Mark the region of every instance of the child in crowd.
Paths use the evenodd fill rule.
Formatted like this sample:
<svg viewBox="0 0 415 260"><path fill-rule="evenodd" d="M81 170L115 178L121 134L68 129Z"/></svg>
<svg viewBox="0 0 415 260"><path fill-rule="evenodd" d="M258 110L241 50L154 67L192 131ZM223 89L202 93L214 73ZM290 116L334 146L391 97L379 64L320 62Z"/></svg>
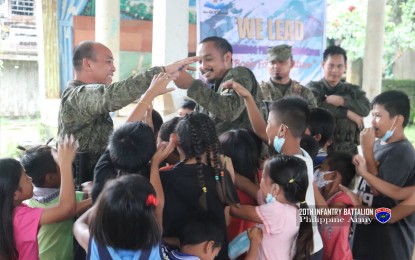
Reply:
<svg viewBox="0 0 415 260"><path fill-rule="evenodd" d="M335 128L335 119L333 115L327 110L323 108L311 108L310 113L309 122L305 134L313 137L319 144L319 149L318 153L313 161L314 168L318 168L327 156L327 150L332 142L332 138Z"/></svg>
<svg viewBox="0 0 415 260"><path fill-rule="evenodd" d="M338 208L340 209L353 207L353 203L349 195L339 189L339 184L348 187L352 181L356 173L355 167L352 162L353 155L351 153L335 151L328 155L317 172L317 174L324 178L324 185L321 185L321 192L323 201L318 199L316 203L324 207L327 205L331 208ZM319 222L319 230L323 240L323 260L349 260L353 259L348 239L349 235L351 214L347 214L347 211L341 210L338 215L331 215L319 216L327 221ZM319 197L318 192L315 197Z"/></svg>
<svg viewBox="0 0 415 260"><path fill-rule="evenodd" d="M161 73L154 76L148 90L143 95L127 119L127 123L116 129L109 139L109 146L98 161L94 170L94 184L92 190L92 198L94 202L103 188L107 180L115 178L119 175L129 173L140 173L147 177L149 176L149 161L156 150L155 138L153 130L146 124L137 121L145 120L146 121L151 121L152 112L151 103L154 98L165 93L172 91L174 88L167 88L168 83L172 80L171 76L165 73Z"/></svg>
<svg viewBox="0 0 415 260"><path fill-rule="evenodd" d="M259 206L244 205L236 206L231 206L231 214L241 218L250 220L260 224L263 234L263 238L258 251L256 259L307 259L310 255L313 249L313 233L311 225L311 221L302 221L298 226L298 206L302 209L308 208L305 200L308 184L307 167L304 161L294 156L286 156L280 155L270 159L265 163L263 177L261 181L261 186L257 193Z"/></svg>
<svg viewBox="0 0 415 260"><path fill-rule="evenodd" d="M158 169L159 165L174 148L173 141L166 145L160 145L159 148L152 158L151 163L150 183L147 178L137 174L128 174L107 182L103 190L100 194L95 205L75 222L74 229L74 234L78 242L88 253L87 259L161 259L161 253L160 244L162 231L161 229L163 206L164 208L164 193L161 184Z"/></svg>
<svg viewBox="0 0 415 260"><path fill-rule="evenodd" d="M216 225L212 222L207 220L200 220L196 221L192 221L185 225L182 229L180 233L179 239L180 243L180 250L178 249L165 252L166 259L173 260L194 260L198 259L205 260L213 260L218 254L220 250L223 243L223 235L221 229Z"/></svg>
<svg viewBox="0 0 415 260"><path fill-rule="evenodd" d="M168 142L170 138L170 135L173 133L176 126L181 117L174 117L163 124L160 129L157 140L157 144L161 143L162 142ZM179 154L178 152L176 148L175 148L173 152L168 156L163 164L164 166L159 170L167 170L172 168L176 164L181 161L180 160Z"/></svg>
<svg viewBox="0 0 415 260"><path fill-rule="evenodd" d="M32 179L26 173L18 160L6 158L0 160L0 212L1 216L0 229L0 259L39 259L39 251L37 238L39 226L58 222L74 216L76 206L75 195L75 189L72 174L72 164L78 145L73 136L67 137L58 144L57 160L60 170L60 187L59 202L55 207L41 208L30 208L21 202L32 198L33 192Z"/></svg>
<svg viewBox="0 0 415 260"><path fill-rule="evenodd" d="M196 106L196 103L192 100L188 100L190 99L186 100L185 100L178 110L178 116L181 117L182 117L189 113L193 112Z"/></svg>
<svg viewBox="0 0 415 260"><path fill-rule="evenodd" d="M59 196L61 180L61 174L59 166L55 161L52 155L52 151L56 152L55 149L47 145L38 145L27 149L25 151L21 158L21 163L28 176L32 178L32 182L34 186L33 191L33 198L24 202L29 206L33 208L45 208L59 204ZM50 224L41 226L38 233L39 255L40 259L73 259L73 235L72 230L74 219L70 219L58 223ZM91 201L87 193L81 192L76 192L76 200L77 202L75 214L80 215L90 207Z"/></svg>
<svg viewBox="0 0 415 260"><path fill-rule="evenodd" d="M313 161L316 159L319 152L319 144L317 140L313 137L305 134L305 135L302 136L300 144L300 147L308 153Z"/></svg>
<svg viewBox="0 0 415 260"><path fill-rule="evenodd" d="M361 130L361 141L362 153L365 159L368 172L390 183L400 187L406 187L415 185L415 152L414 147L405 136L405 129L410 118L410 101L407 95L400 91L385 91L374 98L372 102L372 127ZM354 258L359 259L408 259L412 257L415 239L415 213L391 225L384 225L375 220L368 224L356 224L352 250ZM361 180L357 187L365 205L376 208L381 207L394 208L399 202L391 198L381 195L374 188L369 186L365 180ZM376 242L373 237L383 237Z"/></svg>
<svg viewBox="0 0 415 260"><path fill-rule="evenodd" d="M231 158L235 173L239 174L245 177L255 184L258 185L259 161L259 156L255 142L246 129L237 129L235 130L229 130L218 137L222 147L224 155ZM254 226L255 222L248 221L233 217L227 229L229 241L233 240L238 234ZM256 198L253 198L241 190L237 189L237 191L240 203L244 205L257 205Z"/></svg>
<svg viewBox="0 0 415 260"><path fill-rule="evenodd" d="M225 88L233 88L240 96L244 98L250 120L254 131L258 136L278 153L286 155L291 155L300 158L306 162L309 181L308 180L309 187L307 188L306 201L309 206L315 205L315 188L313 184L313 163L307 152L301 149L300 142L308 124L308 120L310 111L307 102L300 98L294 97L284 98L272 103L269 107L268 124L266 124L258 109L252 96L245 88L235 81L231 80L223 84ZM316 224L313 224L313 235L314 249L313 253L309 258L313 260L322 258L322 250L323 244ZM240 175L236 175L236 185L250 194L255 194L256 187ZM313 218L317 217L313 214Z"/></svg>
<svg viewBox="0 0 415 260"><path fill-rule="evenodd" d="M213 121L207 115L193 112L183 117L178 123L176 127L175 132L172 136L180 155L181 162L175 165L172 169L164 171L160 171L160 176L164 192L166 196L165 206L163 214L163 237L170 246L180 246L177 238L180 233L180 229L184 227L188 220L201 215L210 216L213 221L220 227L223 237L224 243L218 256L218 259L227 259L227 249L225 210L225 206L234 204L238 202L236 191L229 173L229 169L233 172L230 161L225 163Z"/></svg>

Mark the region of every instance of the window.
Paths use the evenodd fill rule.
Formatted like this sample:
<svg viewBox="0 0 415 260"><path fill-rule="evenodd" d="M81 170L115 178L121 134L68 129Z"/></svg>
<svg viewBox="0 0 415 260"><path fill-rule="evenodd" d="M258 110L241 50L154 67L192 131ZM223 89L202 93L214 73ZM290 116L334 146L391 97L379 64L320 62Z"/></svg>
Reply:
<svg viewBox="0 0 415 260"><path fill-rule="evenodd" d="M13 15L20 15L33 16L34 14L34 1L36 0L12 0L11 6L11 10Z"/></svg>

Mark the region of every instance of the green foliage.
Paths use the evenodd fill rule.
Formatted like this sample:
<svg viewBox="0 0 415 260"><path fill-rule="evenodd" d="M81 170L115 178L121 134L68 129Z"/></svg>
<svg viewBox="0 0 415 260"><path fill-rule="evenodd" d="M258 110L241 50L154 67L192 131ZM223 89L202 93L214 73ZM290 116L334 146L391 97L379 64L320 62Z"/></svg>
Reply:
<svg viewBox="0 0 415 260"><path fill-rule="evenodd" d="M415 80L406 80L388 79L384 79L382 82L382 91L394 90L398 90L402 91L407 94L410 100L411 106L411 110L409 123L412 124L414 123L415 115Z"/></svg>
<svg viewBox="0 0 415 260"><path fill-rule="evenodd" d="M366 20L367 12L367 1L355 0L328 0L328 5L327 34L327 38L340 42L342 47L346 49L351 60L355 60L359 58L363 58L365 46ZM384 67L386 76L391 76L391 66L402 53L406 49L415 49L415 0L388 0L385 9L385 24L384 47Z"/></svg>

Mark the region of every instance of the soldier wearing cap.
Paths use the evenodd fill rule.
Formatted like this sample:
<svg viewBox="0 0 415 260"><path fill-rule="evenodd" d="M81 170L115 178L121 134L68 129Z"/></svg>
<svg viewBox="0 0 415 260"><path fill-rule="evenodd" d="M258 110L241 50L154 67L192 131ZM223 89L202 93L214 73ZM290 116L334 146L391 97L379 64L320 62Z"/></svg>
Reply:
<svg viewBox="0 0 415 260"><path fill-rule="evenodd" d="M299 96L306 100L310 107L316 107L317 104L313 94L309 89L303 86L298 82L289 78L290 70L294 67L295 63L293 59L291 46L284 44L271 47L267 50L268 71L270 75L270 80L267 82L262 81L260 85L264 101L275 101L287 96Z"/></svg>

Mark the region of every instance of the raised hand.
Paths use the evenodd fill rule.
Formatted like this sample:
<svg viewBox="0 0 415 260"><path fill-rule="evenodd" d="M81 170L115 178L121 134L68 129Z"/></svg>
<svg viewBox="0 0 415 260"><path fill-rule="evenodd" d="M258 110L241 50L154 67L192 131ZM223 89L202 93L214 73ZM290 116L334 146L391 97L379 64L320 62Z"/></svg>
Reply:
<svg viewBox="0 0 415 260"><path fill-rule="evenodd" d="M147 91L148 95L149 94L154 98L160 95L170 92L174 90L174 87L167 87L168 84L173 80L172 76L166 73L159 73L153 77L152 81Z"/></svg>
<svg viewBox="0 0 415 260"><path fill-rule="evenodd" d="M360 155L355 155L352 160L352 163L355 165L356 173L363 177L367 172L367 168L365 158Z"/></svg>
<svg viewBox="0 0 415 260"><path fill-rule="evenodd" d="M360 134L360 142L363 152L368 151L373 151L374 144L375 140L375 132L373 128L371 126L370 128L366 128L361 131Z"/></svg>
<svg viewBox="0 0 415 260"><path fill-rule="evenodd" d="M57 151L53 149L51 151L52 155L61 168L62 168L63 165L67 164L71 164L74 159L76 154L76 150L78 149L79 145L78 141L77 141L73 135L67 136L69 135L65 135L64 139L59 141L58 144L58 149Z"/></svg>
<svg viewBox="0 0 415 260"><path fill-rule="evenodd" d="M226 89L233 89L239 96L243 98L247 98L251 96L252 96L249 90L244 87L239 83L234 81L235 80L229 80L223 83L223 88Z"/></svg>
<svg viewBox="0 0 415 260"><path fill-rule="evenodd" d="M158 166L162 162L172 153L175 147L175 144L172 137L170 137L170 139L168 143L167 142L163 142L159 143L158 148L156 152L153 156L151 162L153 164Z"/></svg>

